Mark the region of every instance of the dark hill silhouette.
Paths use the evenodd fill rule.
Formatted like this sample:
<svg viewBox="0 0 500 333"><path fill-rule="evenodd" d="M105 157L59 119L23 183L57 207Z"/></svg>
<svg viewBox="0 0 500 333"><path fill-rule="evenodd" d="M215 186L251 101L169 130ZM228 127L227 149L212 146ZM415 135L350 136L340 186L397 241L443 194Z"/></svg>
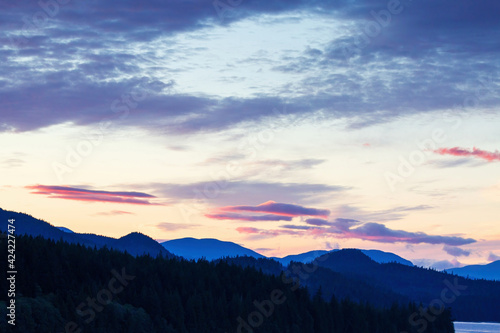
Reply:
<svg viewBox="0 0 500 333"><path fill-rule="evenodd" d="M412 262L401 257L393 253L376 250L361 250L361 252L365 254L373 260L379 263L384 263L395 262L410 266L414 266ZM272 259L276 260L286 266L292 261L297 262L306 263L311 262L317 258L321 256L330 252L334 252L339 250L333 250L329 251L323 250L316 250L294 255L289 255L282 258L278 258L274 257Z"/></svg>
<svg viewBox="0 0 500 333"><path fill-rule="evenodd" d="M406 304L411 301L421 303L425 309L432 301L441 300L443 289L446 297L454 297L450 292L450 285L456 285L466 290L458 290L459 294L452 302L445 305L451 307L454 318L460 321L480 321L500 322L500 313L497 308L500 303L500 282L481 280L473 280L430 269L396 263L377 263L359 250L352 249L334 251L319 257L313 262L308 264L293 262L281 268L290 278L296 278L300 280L300 286L306 286L313 295L321 288L322 296L327 300L334 296L339 299L346 298L360 302L365 302L382 307L390 307L393 303ZM247 257L224 259L244 267L250 266L269 274L277 275L280 268L275 260L269 259L258 259Z"/></svg>
<svg viewBox="0 0 500 333"><path fill-rule="evenodd" d="M65 232L58 227L56 227L45 221L35 218L28 214L9 211L4 210L0 208L0 221L6 221L9 219L15 219L15 231L16 235L23 235L40 236L47 239L58 240L63 240L69 243L84 245L90 247L95 247L100 248L105 246L114 249L127 252L135 256L139 255L148 254L154 256L162 255L166 257L175 257L169 251L164 248L157 242L148 236L135 232L118 239L92 234L85 234ZM0 231L6 232L7 228L7 223L0 223Z"/></svg>
<svg viewBox="0 0 500 333"><path fill-rule="evenodd" d="M464 286L465 290L459 290L459 295L450 305L456 318L461 321L489 321L500 322L500 313L497 308L500 303L500 282L481 280L473 280L430 269L393 263L380 264L375 262L358 250L350 249L332 252L314 260L317 265L342 274L356 281L365 281L369 283L375 288L383 290L389 290L417 302L428 304L432 301L442 297L442 293L446 288L451 289L450 285Z"/></svg>
<svg viewBox="0 0 500 333"><path fill-rule="evenodd" d="M380 265L365 254L360 251L362 250L352 249L344 249L337 251L332 251L326 254L315 259L314 262L323 267L331 269L332 271L341 272L356 272L362 269L373 269Z"/></svg>
<svg viewBox="0 0 500 333"><path fill-rule="evenodd" d="M313 296L304 288L295 288L281 276L271 276L250 267L244 268L221 261L170 259L159 257L142 256L134 257L122 252L105 248L95 249L65 242L30 236L22 235L16 237L18 252L16 288L23 293L16 296L16 332L91 332L178 333L248 332L333 333L360 332L401 332L418 333L417 329L407 319L418 309L416 304L399 304L383 310L364 303L360 304L344 299L323 300L320 292ZM447 310L429 324L427 333L453 333L451 313ZM1 293L0 298L0 332L7 332L7 293ZM8 290L9 280L0 278L0 290ZM137 235L132 235L124 240L135 243ZM6 265L6 256L0 256L0 264ZM251 258L254 262L263 263L260 259ZM256 325L255 316L262 317Z"/></svg>
<svg viewBox="0 0 500 333"><path fill-rule="evenodd" d="M241 266L257 268L268 274L278 275L280 270L286 271L288 275L300 278L302 286L308 286L312 295L321 288L322 295L327 299L333 295L342 298L346 297L361 302L366 302L380 306L387 306L393 302L404 303L409 300L422 303L425 307L432 301L440 298L443 291L451 284L457 284L465 287L450 305L456 319L462 321L483 321L500 322L500 313L497 308L500 303L500 282L466 279L443 272L395 263L378 263L359 250L353 249L332 251L317 258L310 264L292 262L285 268L276 261L265 258L236 257L229 261ZM135 256L147 253L153 256L173 257L173 255L148 236L138 233L133 233L118 239L90 234L67 233L43 221L26 214L11 212L0 209L0 220L15 219L16 235L25 234L58 241L63 240L69 243L99 248L105 247L127 252ZM1 223L0 230L5 231L8 223ZM220 244L218 240L209 240L213 243ZM249 249L238 247L238 251ZM232 247L234 243L227 242Z"/></svg>

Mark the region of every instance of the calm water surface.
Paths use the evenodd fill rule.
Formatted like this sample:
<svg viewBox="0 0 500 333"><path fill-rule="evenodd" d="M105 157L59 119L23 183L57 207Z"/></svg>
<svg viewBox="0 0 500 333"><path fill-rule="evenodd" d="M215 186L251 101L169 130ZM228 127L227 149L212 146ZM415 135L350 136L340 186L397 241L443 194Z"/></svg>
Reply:
<svg viewBox="0 0 500 333"><path fill-rule="evenodd" d="M500 333L500 323L482 323L462 322L454 322L454 325L456 333Z"/></svg>

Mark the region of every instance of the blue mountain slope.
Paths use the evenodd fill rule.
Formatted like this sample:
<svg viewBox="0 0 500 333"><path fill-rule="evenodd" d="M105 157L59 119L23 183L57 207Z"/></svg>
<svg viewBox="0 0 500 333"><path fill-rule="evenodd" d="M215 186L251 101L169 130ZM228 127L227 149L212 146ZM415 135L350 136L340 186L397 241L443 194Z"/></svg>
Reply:
<svg viewBox="0 0 500 333"><path fill-rule="evenodd" d="M218 239L205 239L183 238L163 242L161 245L170 252L176 255L181 256L187 259L199 259L203 257L209 260L219 259L220 258L225 257L248 256L256 258L264 258L264 256L256 252L231 242L216 240Z"/></svg>
<svg viewBox="0 0 500 333"><path fill-rule="evenodd" d="M74 233L73 231L67 228L63 227L57 227L58 229L67 233Z"/></svg>
<svg viewBox="0 0 500 333"><path fill-rule="evenodd" d="M293 255L289 255L282 258L273 257L272 259L273 259L279 262L283 265L286 266L292 261L296 262L305 263L311 262L318 257L319 257L329 252L330 251L322 250L317 250L315 251L310 251L305 253Z"/></svg>
<svg viewBox="0 0 500 333"><path fill-rule="evenodd" d="M467 277L477 279L496 280L500 281L500 260L484 265L472 265L466 266L459 268L454 268L445 270L446 272L458 275L463 277Z"/></svg>
<svg viewBox="0 0 500 333"><path fill-rule="evenodd" d="M381 263L387 263L394 262L409 266L414 266L412 262L401 257L393 253L381 251L379 250L362 250L360 251L369 257L376 262Z"/></svg>

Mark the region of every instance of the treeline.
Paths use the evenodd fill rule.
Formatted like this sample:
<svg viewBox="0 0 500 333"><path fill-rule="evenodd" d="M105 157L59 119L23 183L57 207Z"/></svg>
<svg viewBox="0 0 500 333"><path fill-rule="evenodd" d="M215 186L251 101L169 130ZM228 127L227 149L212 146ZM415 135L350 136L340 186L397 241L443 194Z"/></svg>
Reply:
<svg viewBox="0 0 500 333"><path fill-rule="evenodd" d="M135 257L128 254L105 248L97 249L29 236L17 236L16 241L16 268L18 272L16 283L16 332L115 332L119 333L134 332L194 332L198 333L233 332L319 333L323 332L362 333L415 333L425 325L425 332L446 333L454 331L451 316L448 309L432 321L412 325L409 319L419 310L417 304L393 305L384 309L333 297L326 302L321 294L321 288L313 297L308 291L286 276L269 275L250 267L245 268L226 262L190 261L147 256ZM7 331L6 312L7 293L2 292L0 296L1 308L0 331ZM0 290L7 290L7 279L0 279ZM7 256L0 257L0 266L6 267ZM6 245L5 237L0 241Z"/></svg>
<svg viewBox="0 0 500 333"><path fill-rule="evenodd" d="M484 280L472 280L431 269L392 263L379 264L372 260L360 251L355 249L345 249L325 254L312 263L305 264L292 262L287 267L283 267L276 261L265 258L256 259L249 257L230 258L226 259L243 267L252 267L256 269L261 269L264 273L278 275L284 270L301 281L301 285L306 286L313 295L320 287L325 300L329 300L333 295L339 299L347 298L358 303L366 302L377 307L390 307L393 303L404 304L411 302L424 304L424 308L431 304L438 304L451 307L452 316L456 321L479 322L500 322L500 312L497 307L500 302L500 282Z"/></svg>

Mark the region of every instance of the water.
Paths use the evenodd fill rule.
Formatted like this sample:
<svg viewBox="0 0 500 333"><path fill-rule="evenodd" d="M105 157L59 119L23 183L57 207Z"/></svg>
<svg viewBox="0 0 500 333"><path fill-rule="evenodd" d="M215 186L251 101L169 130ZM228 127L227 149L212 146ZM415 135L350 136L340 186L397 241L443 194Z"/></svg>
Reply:
<svg viewBox="0 0 500 333"><path fill-rule="evenodd" d="M463 322L454 322L454 325L456 333L500 333L500 323L483 323Z"/></svg>

